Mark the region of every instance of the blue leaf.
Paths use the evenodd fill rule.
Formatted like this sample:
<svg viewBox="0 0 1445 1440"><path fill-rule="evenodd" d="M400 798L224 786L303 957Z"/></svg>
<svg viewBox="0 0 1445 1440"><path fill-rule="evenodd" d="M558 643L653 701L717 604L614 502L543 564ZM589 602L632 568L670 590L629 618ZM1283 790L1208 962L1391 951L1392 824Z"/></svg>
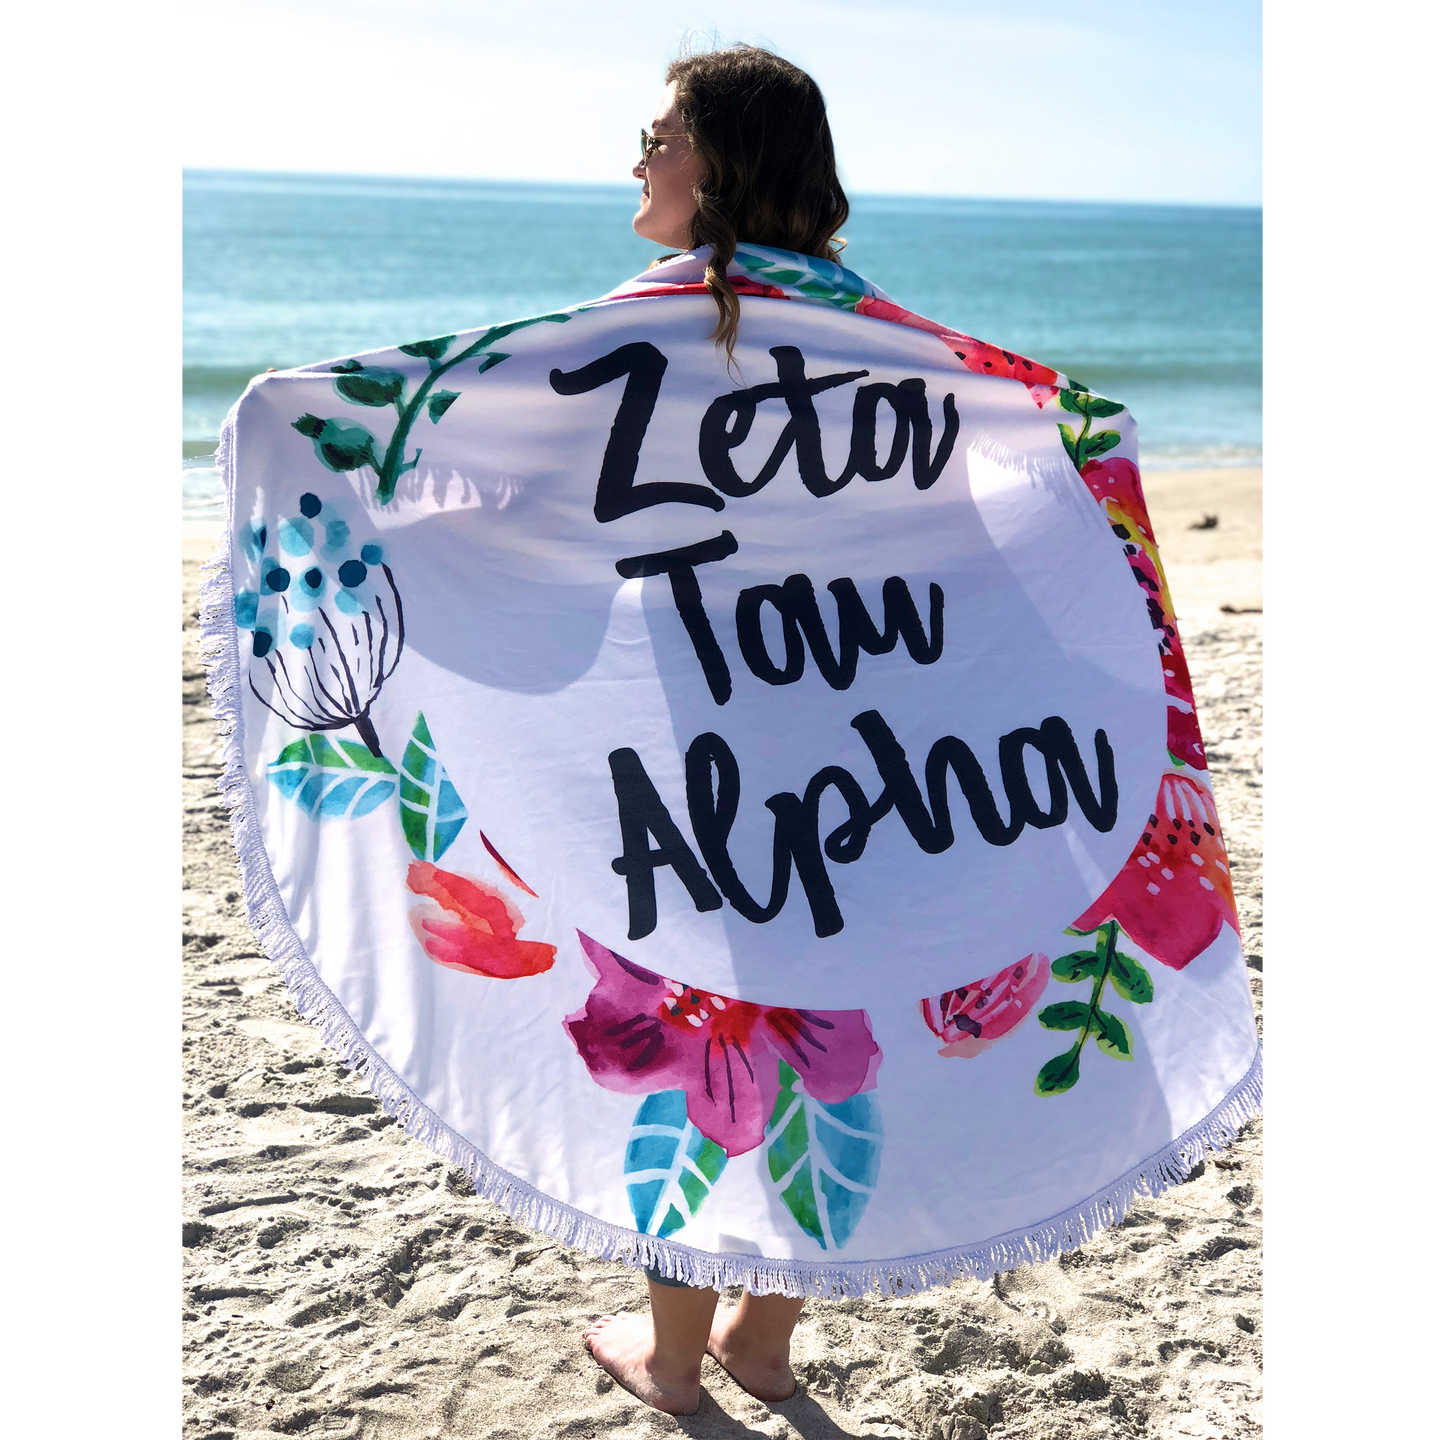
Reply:
<svg viewBox="0 0 1445 1440"><path fill-rule="evenodd" d="M397 791L396 769L383 757L373 756L364 745L316 733L290 744L267 767L267 779L286 797L305 810L313 820L356 818L367 814L392 797Z"/></svg>
<svg viewBox="0 0 1445 1440"><path fill-rule="evenodd" d="M779 1062L780 1093L765 1134L769 1172L775 1191L801 1228L826 1250L843 1248L851 1238L876 1187L882 1148L881 1120L876 1098L872 1093L859 1094L837 1104L823 1105L803 1091L793 1068Z"/></svg>
<svg viewBox="0 0 1445 1440"><path fill-rule="evenodd" d="M624 1172L628 1177L628 1194L637 1230L664 1238L685 1225L698 1211L727 1164L726 1153L693 1126L687 1116L685 1091L669 1090L646 1096L637 1112L624 1157Z"/></svg>

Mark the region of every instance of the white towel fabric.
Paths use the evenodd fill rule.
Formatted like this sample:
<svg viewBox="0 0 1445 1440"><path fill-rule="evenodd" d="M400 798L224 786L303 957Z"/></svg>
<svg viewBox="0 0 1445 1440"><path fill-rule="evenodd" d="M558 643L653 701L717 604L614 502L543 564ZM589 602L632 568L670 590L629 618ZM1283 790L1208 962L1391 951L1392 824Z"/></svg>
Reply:
<svg viewBox="0 0 1445 1440"><path fill-rule="evenodd" d="M1261 1069L1228 872L1184 663L1135 465L1134 426L1123 408L1037 364L913 316L842 266L745 245L730 270L743 307L734 365L708 337L718 317L694 252L571 311L260 377L234 408L222 440L229 532L207 612L218 712L232 724L227 778L253 921L306 1012L414 1132L468 1170L483 1193L560 1239L695 1283L814 1295L912 1288L1059 1253L1180 1175L1258 1108Z"/></svg>

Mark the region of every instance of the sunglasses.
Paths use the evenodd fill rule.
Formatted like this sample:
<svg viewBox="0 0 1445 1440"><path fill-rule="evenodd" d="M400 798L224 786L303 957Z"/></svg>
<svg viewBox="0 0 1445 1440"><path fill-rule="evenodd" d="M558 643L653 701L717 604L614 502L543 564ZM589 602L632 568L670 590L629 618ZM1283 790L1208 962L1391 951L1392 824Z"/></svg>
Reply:
<svg viewBox="0 0 1445 1440"><path fill-rule="evenodd" d="M673 140L684 140L686 136L653 136L645 128L640 131L641 149L641 163L645 166L666 141Z"/></svg>

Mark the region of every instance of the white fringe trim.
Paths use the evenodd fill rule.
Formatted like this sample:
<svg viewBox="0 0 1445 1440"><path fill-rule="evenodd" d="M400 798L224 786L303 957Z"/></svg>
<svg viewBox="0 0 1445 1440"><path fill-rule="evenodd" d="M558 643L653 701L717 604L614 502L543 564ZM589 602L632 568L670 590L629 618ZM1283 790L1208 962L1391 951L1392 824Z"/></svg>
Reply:
<svg viewBox="0 0 1445 1440"><path fill-rule="evenodd" d="M1142 1192L1155 1198L1180 1181L1212 1150L1222 1150L1262 1107L1262 1053L1258 1048L1248 1071L1208 1115L1167 1146L1089 1198L1045 1220L983 1242L912 1256L867 1261L786 1259L733 1253L716 1254L607 1223L555 1200L503 1170L420 1101L401 1077L378 1055L316 971L285 910L264 845L244 758L244 670L235 623L230 558L235 527L233 474L235 409L222 428L216 459L226 481L225 528L217 554L204 566L200 605L202 642L214 712L225 737L224 768L218 787L231 813L234 843L242 873L248 918L266 954L279 969L302 1015L319 1027L323 1041L356 1071L405 1131L469 1175L478 1193L528 1227L599 1258L652 1268L689 1286L719 1289L738 1285L752 1293L831 1298L907 1295L965 1277L985 1281L998 1272L1053 1258L1088 1242L1101 1228L1118 1223Z"/></svg>

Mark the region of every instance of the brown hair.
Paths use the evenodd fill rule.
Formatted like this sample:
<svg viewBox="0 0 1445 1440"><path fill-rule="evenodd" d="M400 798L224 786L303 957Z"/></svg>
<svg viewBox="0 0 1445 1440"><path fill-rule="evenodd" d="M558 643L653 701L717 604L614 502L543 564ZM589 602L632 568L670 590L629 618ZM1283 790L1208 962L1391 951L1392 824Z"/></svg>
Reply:
<svg viewBox="0 0 1445 1440"><path fill-rule="evenodd" d="M705 279L720 316L711 338L726 348L731 365L741 306L725 276L739 240L837 261L843 244L834 238L849 215L849 204L837 176L833 145L822 92L808 74L769 51L743 43L676 59L666 71L688 139L702 163L697 211L691 223L691 248L713 247Z"/></svg>

